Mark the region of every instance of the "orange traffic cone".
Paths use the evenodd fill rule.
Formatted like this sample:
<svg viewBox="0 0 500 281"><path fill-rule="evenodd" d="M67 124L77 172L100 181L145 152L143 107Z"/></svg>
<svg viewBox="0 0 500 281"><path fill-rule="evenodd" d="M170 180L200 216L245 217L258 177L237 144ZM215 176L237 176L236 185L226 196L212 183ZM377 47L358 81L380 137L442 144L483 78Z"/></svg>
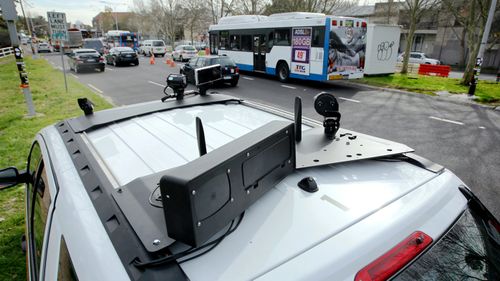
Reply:
<svg viewBox="0 0 500 281"><path fill-rule="evenodd" d="M171 67L175 67L176 65L174 61L172 59L171 66Z"/></svg>
<svg viewBox="0 0 500 281"><path fill-rule="evenodd" d="M150 64L153 65L155 64L155 58L153 54L150 58Z"/></svg>
<svg viewBox="0 0 500 281"><path fill-rule="evenodd" d="M170 57L169 59L167 56L165 64L166 63L168 65L172 64L171 63Z"/></svg>

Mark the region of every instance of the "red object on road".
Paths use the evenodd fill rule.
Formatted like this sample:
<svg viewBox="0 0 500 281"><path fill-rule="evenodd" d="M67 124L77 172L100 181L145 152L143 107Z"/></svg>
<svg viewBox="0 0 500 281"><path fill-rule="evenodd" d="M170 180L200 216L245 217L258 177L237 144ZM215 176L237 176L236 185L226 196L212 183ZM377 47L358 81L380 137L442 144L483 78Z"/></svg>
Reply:
<svg viewBox="0 0 500 281"><path fill-rule="evenodd" d="M150 60L150 64L153 65L155 64L155 60L154 55L151 55Z"/></svg>
<svg viewBox="0 0 500 281"><path fill-rule="evenodd" d="M435 76L448 77L449 73L451 69L450 66L446 65L438 65L424 64L420 64L418 74L423 75Z"/></svg>

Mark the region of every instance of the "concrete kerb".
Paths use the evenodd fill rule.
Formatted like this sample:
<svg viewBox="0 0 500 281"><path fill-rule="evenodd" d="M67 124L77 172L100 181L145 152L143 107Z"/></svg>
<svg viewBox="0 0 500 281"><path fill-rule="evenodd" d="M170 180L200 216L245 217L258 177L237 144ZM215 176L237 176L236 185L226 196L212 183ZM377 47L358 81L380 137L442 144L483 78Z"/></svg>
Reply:
<svg viewBox="0 0 500 281"><path fill-rule="evenodd" d="M370 85L355 82L347 81L336 81L336 83L346 86L361 88L372 90L384 91L397 93L418 96L426 96L442 101L450 102L455 104L464 105L468 105L474 107L489 109L500 111L500 106L494 106L477 103L472 100L466 100L462 99L462 100L455 98L451 98L447 96L441 96L435 95L437 96L426 95L419 93L408 91L398 89L381 87Z"/></svg>

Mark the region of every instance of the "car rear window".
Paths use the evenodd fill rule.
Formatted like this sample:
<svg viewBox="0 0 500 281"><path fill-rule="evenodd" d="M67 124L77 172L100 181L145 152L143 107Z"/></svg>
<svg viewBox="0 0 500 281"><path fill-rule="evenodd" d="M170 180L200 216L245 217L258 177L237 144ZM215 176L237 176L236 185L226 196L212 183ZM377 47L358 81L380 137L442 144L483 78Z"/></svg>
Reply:
<svg viewBox="0 0 500 281"><path fill-rule="evenodd" d="M215 58L211 60L211 64L210 65L220 64L222 66L220 67L232 66L236 66L236 65L232 59L228 57L222 57L220 58Z"/></svg>
<svg viewBox="0 0 500 281"><path fill-rule="evenodd" d="M192 46L185 46L184 45L183 50L190 51L196 51L196 49Z"/></svg>
<svg viewBox="0 0 500 281"><path fill-rule="evenodd" d="M85 48L99 49L103 47L103 43L101 41L95 40L93 41L84 41L83 46Z"/></svg>
<svg viewBox="0 0 500 281"><path fill-rule="evenodd" d="M429 250L392 280L404 281L415 280L500 280L500 225L492 225L491 221L483 219L478 213L469 208L462 215L451 229Z"/></svg>
<svg viewBox="0 0 500 281"><path fill-rule="evenodd" d="M164 45L163 41L153 41L153 46L158 46L156 47L160 46L164 46Z"/></svg>

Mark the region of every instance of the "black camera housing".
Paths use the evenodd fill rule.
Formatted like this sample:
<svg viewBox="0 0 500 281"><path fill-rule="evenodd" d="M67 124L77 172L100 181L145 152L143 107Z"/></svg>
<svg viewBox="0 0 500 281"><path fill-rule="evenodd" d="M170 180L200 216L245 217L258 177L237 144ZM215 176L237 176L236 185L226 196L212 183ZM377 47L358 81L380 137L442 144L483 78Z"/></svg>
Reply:
<svg viewBox="0 0 500 281"><path fill-rule="evenodd" d="M324 128L325 128L324 132L328 139L334 139L336 133L340 127L340 123L341 115L339 111L339 105L336 98L332 94L324 93L320 93L314 97L314 107L317 113L325 117L323 124Z"/></svg>

